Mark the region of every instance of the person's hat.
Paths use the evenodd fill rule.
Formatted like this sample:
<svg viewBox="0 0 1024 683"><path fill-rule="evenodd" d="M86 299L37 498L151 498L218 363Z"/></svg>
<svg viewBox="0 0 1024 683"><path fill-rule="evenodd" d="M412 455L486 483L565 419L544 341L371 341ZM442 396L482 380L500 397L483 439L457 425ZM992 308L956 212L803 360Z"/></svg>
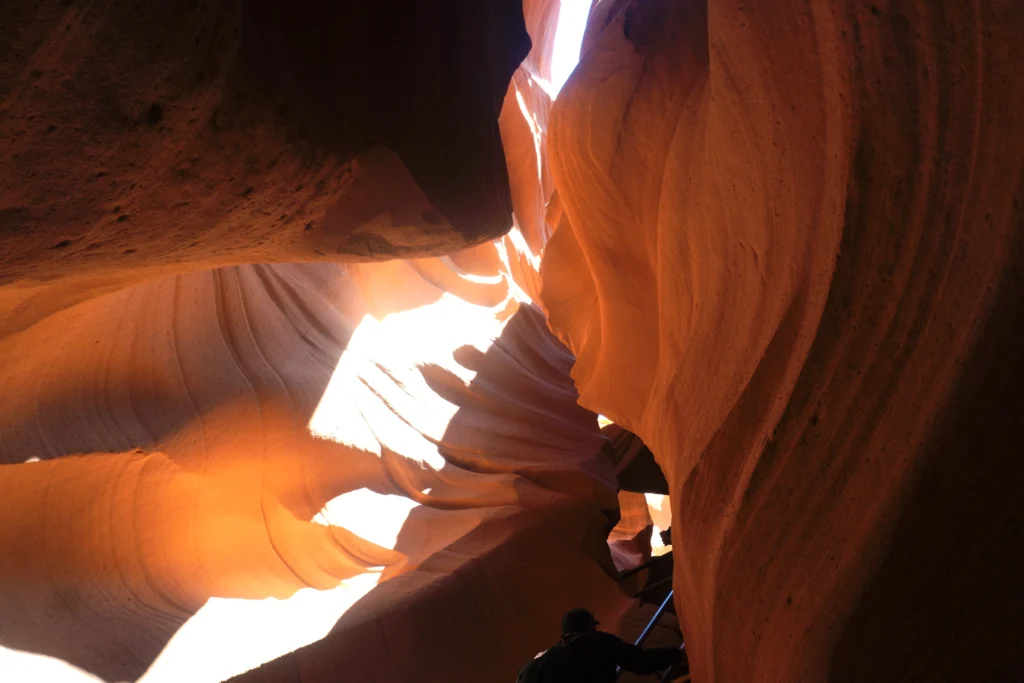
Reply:
<svg viewBox="0 0 1024 683"><path fill-rule="evenodd" d="M599 622L590 611L580 608L575 608L568 611L562 619L562 632L567 633L580 632L589 630L597 626Z"/></svg>

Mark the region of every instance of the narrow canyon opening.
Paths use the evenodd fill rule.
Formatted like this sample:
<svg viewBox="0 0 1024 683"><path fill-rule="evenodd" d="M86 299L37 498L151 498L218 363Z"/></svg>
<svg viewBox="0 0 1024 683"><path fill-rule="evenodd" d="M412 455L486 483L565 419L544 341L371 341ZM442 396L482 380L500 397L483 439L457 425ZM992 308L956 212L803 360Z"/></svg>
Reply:
<svg viewBox="0 0 1024 683"><path fill-rule="evenodd" d="M687 648L691 682L1016 681L1024 676L1024 510L1020 501L1024 306L1024 93L1020 88L1024 10L1014 3L613 0L385 0L376 2L187 0L157 4L9 1L0 11L0 601L0 680L17 682L512 681L523 664L557 641L566 609L586 606L607 630L633 641L665 606L646 644Z"/></svg>

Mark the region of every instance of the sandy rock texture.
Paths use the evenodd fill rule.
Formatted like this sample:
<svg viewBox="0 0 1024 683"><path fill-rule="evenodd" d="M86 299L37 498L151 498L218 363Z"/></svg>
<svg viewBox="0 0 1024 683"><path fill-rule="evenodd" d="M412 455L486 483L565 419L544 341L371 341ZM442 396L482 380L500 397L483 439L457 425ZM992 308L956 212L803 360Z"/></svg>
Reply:
<svg viewBox="0 0 1024 683"><path fill-rule="evenodd" d="M561 611L586 604L613 628L628 607L613 573L648 556L651 529L668 523L643 494L652 481L671 503L677 608L697 683L860 681L1012 681L1024 675L1024 520L1020 426L1024 421L1023 89L1024 13L1015 1L599 0L590 13L582 63L556 99L550 84L557 1L390 0L362 3L201 0L154 4L9 1L0 8L0 533L0 679L20 681L511 681L521 663L554 640ZM617 423L601 434L595 412Z"/></svg>
<svg viewBox="0 0 1024 683"><path fill-rule="evenodd" d="M585 405L640 435L667 474L672 497L677 600L696 681L1010 681L1024 673L1024 511L1016 490L1024 472L1021 450L1024 314L1021 241L1024 91L1020 87L1024 10L1013 2L605 2L592 13L586 53L551 111L551 166L563 214L544 255L542 299L552 327L578 357L573 374Z"/></svg>
<svg viewBox="0 0 1024 683"><path fill-rule="evenodd" d="M360 671L364 680L397 680L427 665L441 676L515 668L523 656L517 634L539 623L557 629L558 612L574 602L605 601L610 618L619 610L605 539L616 515L614 466L602 459L595 415L579 407L568 373L572 358L548 332L540 310L511 296L507 278L465 272L452 258L364 265L243 266L172 277L93 299L0 343L4 363L1 450L7 463L0 471L4 500L0 538L3 549L0 631L3 646L54 656L109 681L139 678L183 624L211 598L287 599L303 588L329 589L376 566L381 581L317 643L280 661L256 678L282 681L280 667L309 671L302 680L332 680L342 671ZM370 492L356 518L341 508L352 491ZM445 644L453 637L473 648L475 656L459 660ZM236 674L269 658L261 651L237 662ZM384 516L375 526L357 517ZM549 563L574 569L551 573ZM440 619L444 629L423 629Z"/></svg>
<svg viewBox="0 0 1024 683"><path fill-rule="evenodd" d="M4 329L19 329L102 288L108 291L176 272L255 262L386 259L444 253L499 237L511 227L511 200L497 119L510 78L531 47L520 4L513 0L495 2L400 0L366 3L200 0L146 5L122 0L100 3L6 2L0 13L0 259Z"/></svg>
<svg viewBox="0 0 1024 683"><path fill-rule="evenodd" d="M625 609L605 537L618 520L614 465L602 455L596 415L580 407L568 372L573 361L530 298L539 284L535 248L546 239L542 129L550 99L534 79L547 73L557 4L502 2L255 2L164 3L7 3L0 11L0 156L0 494L0 666L5 680L216 681L242 674L246 680L488 680L514 676L521 663L556 637L560 612L587 603L611 623ZM530 47L526 25L541 39L528 64L519 66ZM523 191L509 192L509 170Z"/></svg>

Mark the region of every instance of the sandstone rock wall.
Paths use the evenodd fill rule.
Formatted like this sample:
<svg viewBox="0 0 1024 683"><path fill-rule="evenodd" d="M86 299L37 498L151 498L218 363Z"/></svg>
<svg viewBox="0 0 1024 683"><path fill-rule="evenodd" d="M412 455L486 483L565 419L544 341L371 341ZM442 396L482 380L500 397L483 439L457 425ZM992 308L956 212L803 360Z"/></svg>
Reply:
<svg viewBox="0 0 1024 683"><path fill-rule="evenodd" d="M0 169L0 281L3 285L1 331L22 329L53 310L75 304L93 293L179 272L255 262L373 260L444 253L499 237L511 227L511 204L497 118L510 77L530 48L519 2L388 0L370 3L197 0L148 6L125 1L101 4L7 2L0 15Z"/></svg>
<svg viewBox="0 0 1024 683"><path fill-rule="evenodd" d="M579 407L567 372L573 359L547 332L542 315L529 302L511 298L508 278L469 276L450 259L363 265L246 266L173 277L90 300L0 342L4 366L0 450L8 464L0 468L4 505L0 535L3 552L2 645L56 657L108 680L133 680L143 674L176 633L210 598L287 599L303 588L329 589L376 566L385 580L340 619L328 637L258 673L262 680L280 680L280 668L311 667L326 681L345 671L361 671L367 680L396 680L426 666L443 677L516 669L523 657L521 633L551 637L561 610L579 600L618 613L604 538L616 508L614 468L601 458L596 417ZM380 545L346 528L370 528L348 515L332 513L332 501L361 488L410 503L396 537ZM461 663L444 645L454 639L478 651ZM236 660L234 674L267 660L264 652ZM361 515L393 515L393 507L363 509ZM447 625L441 630L426 627L439 618Z"/></svg>
<svg viewBox="0 0 1024 683"><path fill-rule="evenodd" d="M0 118L4 128L0 241L0 491L0 661L6 675L63 680L215 681L270 661L245 677L262 680L491 680L497 671L508 676L556 635L559 612L576 603L590 604L611 622L624 608L604 538L617 516L613 467L601 457L596 417L578 406L568 371L572 361L533 304L544 207L537 122L551 102L528 73L544 74L558 4L527 6L527 21L542 39L532 60L509 81L529 46L519 3L429 2L327 3L188 3L154 7L16 3L1 10ZM525 178L523 193L510 194L500 135L510 139L508 167ZM512 228L511 207L523 214L523 230L489 243ZM356 266L352 261L452 255Z"/></svg>
<svg viewBox="0 0 1024 683"><path fill-rule="evenodd" d="M544 254L542 299L551 325L577 356L574 374L583 404L639 434L657 455L671 486L677 599L696 681L1012 680L1024 670L1021 565L1022 514L1015 488L1021 479L1021 285L1022 109L1020 32L1024 14L1016 3L817 2L648 2L598 4L582 62L551 112L551 166L564 215Z"/></svg>
<svg viewBox="0 0 1024 683"><path fill-rule="evenodd" d="M586 603L612 626L626 608L605 538L617 519L616 480L592 409L642 437L665 472L672 500L677 602L696 681L1006 681L1022 675L1024 515L1019 502L1024 258L1021 251L1023 14L1016 3L600 0L591 13L582 64L553 103L548 87L557 2L472 2L184 2L144 8L118 0L105 4L11 2L0 8L0 486L0 661L68 665L53 680L484 680L506 678L553 638L562 609ZM624 539L617 558L647 552Z"/></svg>

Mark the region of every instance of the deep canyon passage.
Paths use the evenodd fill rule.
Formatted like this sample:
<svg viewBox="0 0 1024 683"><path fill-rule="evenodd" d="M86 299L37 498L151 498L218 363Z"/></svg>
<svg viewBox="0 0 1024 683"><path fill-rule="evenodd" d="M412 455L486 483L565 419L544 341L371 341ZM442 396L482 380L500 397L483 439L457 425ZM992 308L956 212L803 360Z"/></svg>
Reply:
<svg viewBox="0 0 1024 683"><path fill-rule="evenodd" d="M671 528L676 611L696 683L1024 681L1024 86L1024 7L1016 0L538 0L179 0L5 0L0 18L0 681L512 682L521 664L554 641L565 609L585 604L612 630L623 630L635 608L616 572L649 556L650 527ZM642 492L622 493L623 447L634 435L654 454L671 509L647 509ZM579 62L563 86L555 46L571 4L585 11Z"/></svg>

